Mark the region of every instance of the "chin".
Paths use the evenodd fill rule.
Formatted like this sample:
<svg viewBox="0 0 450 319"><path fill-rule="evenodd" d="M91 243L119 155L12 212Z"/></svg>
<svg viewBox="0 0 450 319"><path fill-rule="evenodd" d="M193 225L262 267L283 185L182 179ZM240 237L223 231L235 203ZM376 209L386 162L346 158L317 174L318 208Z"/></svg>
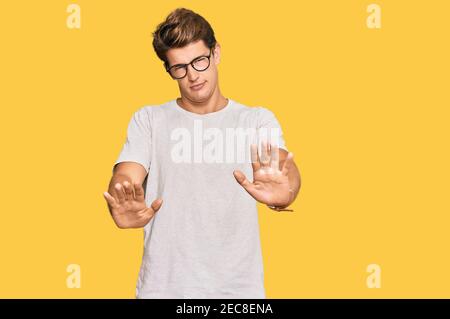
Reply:
<svg viewBox="0 0 450 319"><path fill-rule="evenodd" d="M209 93L211 93L207 91L204 91L200 92L190 92L190 94L189 95L194 98L203 98L209 96Z"/></svg>

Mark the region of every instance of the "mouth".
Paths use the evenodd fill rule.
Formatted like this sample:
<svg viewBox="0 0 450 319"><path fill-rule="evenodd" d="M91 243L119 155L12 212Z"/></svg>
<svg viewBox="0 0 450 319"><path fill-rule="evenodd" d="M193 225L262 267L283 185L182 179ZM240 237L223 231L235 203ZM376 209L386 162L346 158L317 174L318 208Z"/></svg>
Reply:
<svg viewBox="0 0 450 319"><path fill-rule="evenodd" d="M205 80L205 82L189 87L193 90L198 90L202 88L206 82Z"/></svg>

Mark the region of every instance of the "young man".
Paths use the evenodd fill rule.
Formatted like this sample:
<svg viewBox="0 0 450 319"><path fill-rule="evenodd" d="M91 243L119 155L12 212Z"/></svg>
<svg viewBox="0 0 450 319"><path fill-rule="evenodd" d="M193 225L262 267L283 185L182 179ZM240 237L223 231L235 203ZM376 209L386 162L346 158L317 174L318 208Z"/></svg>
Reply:
<svg viewBox="0 0 450 319"><path fill-rule="evenodd" d="M129 122L126 141L114 166L108 192L103 193L112 216L118 228L144 228L144 253L136 287L136 298L265 298L265 293L257 211L257 200L275 210L285 210L295 199L300 187L300 176L291 154L287 151L280 126L272 112L263 107L248 107L222 95L219 88L217 66L220 61L220 46L209 23L201 16L188 9L180 8L171 13L153 34L153 46L159 58L163 61L168 75L177 81L181 97L160 105L145 106L136 111Z"/></svg>

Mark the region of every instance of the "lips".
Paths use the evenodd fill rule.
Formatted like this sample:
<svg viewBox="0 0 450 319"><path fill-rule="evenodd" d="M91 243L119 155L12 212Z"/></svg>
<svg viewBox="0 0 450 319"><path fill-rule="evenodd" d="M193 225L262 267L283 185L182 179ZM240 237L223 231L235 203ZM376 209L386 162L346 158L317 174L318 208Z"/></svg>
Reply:
<svg viewBox="0 0 450 319"><path fill-rule="evenodd" d="M189 87L194 90L198 90L198 89L202 88L205 83L206 82L204 82L197 85Z"/></svg>

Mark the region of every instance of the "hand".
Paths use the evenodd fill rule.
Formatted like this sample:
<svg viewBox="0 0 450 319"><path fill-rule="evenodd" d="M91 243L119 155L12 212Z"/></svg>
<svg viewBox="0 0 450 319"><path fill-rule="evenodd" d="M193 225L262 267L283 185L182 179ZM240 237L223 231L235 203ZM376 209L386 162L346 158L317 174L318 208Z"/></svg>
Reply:
<svg viewBox="0 0 450 319"><path fill-rule="evenodd" d="M122 183L124 184L116 183L114 187L116 191L116 197L111 196L108 192L104 192L103 194L107 202L114 221L119 228L140 228L146 225L160 208L162 204L162 199L158 199L152 202L151 207L146 206L143 188L141 184L137 183L130 184L127 180Z"/></svg>
<svg viewBox="0 0 450 319"><path fill-rule="evenodd" d="M267 205L281 207L287 207L290 203L292 192L290 188L288 176L289 171L293 165L293 153L289 152L281 170L279 167L279 148L275 145L269 145L265 142L262 142L261 161L258 155L257 145L251 144L251 156L253 171L253 182L250 182L241 171L235 170L233 173L238 183L254 198L258 201Z"/></svg>

